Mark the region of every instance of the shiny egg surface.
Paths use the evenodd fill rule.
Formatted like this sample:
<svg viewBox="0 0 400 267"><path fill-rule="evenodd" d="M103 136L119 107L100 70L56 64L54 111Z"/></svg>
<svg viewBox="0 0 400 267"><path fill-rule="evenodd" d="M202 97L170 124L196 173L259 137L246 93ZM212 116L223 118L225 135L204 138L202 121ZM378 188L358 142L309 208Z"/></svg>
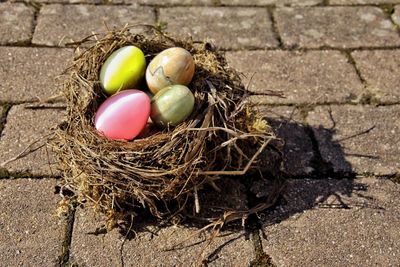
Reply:
<svg viewBox="0 0 400 267"><path fill-rule="evenodd" d="M119 91L131 88L135 88L140 82L144 76L146 68L146 62L144 54L138 47L132 46L125 46L113 52L106 60L102 66L100 72L100 82L103 89L109 96Z"/></svg>
<svg viewBox="0 0 400 267"><path fill-rule="evenodd" d="M131 89L122 91L108 98L101 104L96 113L95 118L95 128L103 135L110 139L117 140L119 139L130 140L138 136L145 127L149 118L150 112L150 98L143 92L139 90Z"/></svg>
<svg viewBox="0 0 400 267"><path fill-rule="evenodd" d="M156 56L149 64L146 70L146 81L149 88L152 93L155 94L162 89L170 85L179 84L184 85L188 85L191 81L193 77L195 69L194 61L192 55L186 50L182 48L178 47L173 47L163 51Z"/></svg>
<svg viewBox="0 0 400 267"><path fill-rule="evenodd" d="M161 90L152 98L151 105L151 118L153 121L155 123L162 126L175 126L183 121L189 117L193 110L195 101L194 95L192 93L186 86L180 85L171 85Z"/></svg>

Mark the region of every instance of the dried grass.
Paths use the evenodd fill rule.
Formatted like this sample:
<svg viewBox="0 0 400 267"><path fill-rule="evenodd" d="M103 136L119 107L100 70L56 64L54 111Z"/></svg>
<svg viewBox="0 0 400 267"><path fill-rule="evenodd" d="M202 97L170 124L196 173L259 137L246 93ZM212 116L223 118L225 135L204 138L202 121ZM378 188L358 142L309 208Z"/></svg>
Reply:
<svg viewBox="0 0 400 267"><path fill-rule="evenodd" d="M251 111L245 99L247 92L242 84L238 73L228 67L223 56L205 43L198 44L170 37L150 27L145 35L131 33L129 27L118 31L110 31L104 38L93 41L93 45L75 58L71 67L67 70L64 91L67 102L67 121L59 127L54 145L64 171L65 185L83 199L89 200L99 210L108 215L108 220L112 222L122 215L141 207L149 210L151 214L159 218L167 218L183 211L188 200L198 201L198 193L207 182L213 186L216 179L222 179L227 176L244 175L250 170L258 169L256 159L275 137L267 123ZM195 75L189 87L195 95L196 103L195 109L190 118L175 128L165 129L152 128L149 136L131 141L111 141L99 135L94 128L93 117L98 107L105 99L99 83L99 71L102 64L113 51L125 45L135 45L144 51L147 61L166 48L177 46L187 49L194 57L196 68ZM200 208L200 203L196 203L196 209Z"/></svg>

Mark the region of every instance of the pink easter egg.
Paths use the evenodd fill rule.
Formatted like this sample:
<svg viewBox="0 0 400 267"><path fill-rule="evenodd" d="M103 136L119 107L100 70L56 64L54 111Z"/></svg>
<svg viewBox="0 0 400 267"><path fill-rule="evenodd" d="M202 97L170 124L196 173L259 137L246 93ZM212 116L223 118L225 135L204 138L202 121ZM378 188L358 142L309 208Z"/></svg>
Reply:
<svg viewBox="0 0 400 267"><path fill-rule="evenodd" d="M144 92L133 89L122 91L110 97L103 102L100 106L95 115L95 128L105 136L110 139L119 139L130 140L136 137L145 127L150 114L150 99Z"/></svg>

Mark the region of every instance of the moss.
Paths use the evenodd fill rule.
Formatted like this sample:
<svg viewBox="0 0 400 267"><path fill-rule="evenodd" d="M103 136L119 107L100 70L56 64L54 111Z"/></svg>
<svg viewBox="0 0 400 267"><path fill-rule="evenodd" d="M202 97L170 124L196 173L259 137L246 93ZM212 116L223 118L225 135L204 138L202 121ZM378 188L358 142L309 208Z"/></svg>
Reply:
<svg viewBox="0 0 400 267"><path fill-rule="evenodd" d="M360 96L359 102L362 104L373 105L378 105L380 102L380 98L377 94L372 92L368 90Z"/></svg>
<svg viewBox="0 0 400 267"><path fill-rule="evenodd" d="M0 179L7 178L9 178L10 175L7 169L0 167Z"/></svg>
<svg viewBox="0 0 400 267"><path fill-rule="evenodd" d="M276 267L276 265L272 262L272 258L264 252L262 254L250 263L250 267Z"/></svg>
<svg viewBox="0 0 400 267"><path fill-rule="evenodd" d="M391 176L391 179L392 181L396 183L400 184L400 173L395 174L392 178Z"/></svg>
<svg viewBox="0 0 400 267"><path fill-rule="evenodd" d="M7 170L8 169L4 167L0 167L0 179L34 179L53 178L57 178L59 177L53 175L47 176L49 175L43 175L37 174L35 175L29 172L11 172Z"/></svg>
<svg viewBox="0 0 400 267"><path fill-rule="evenodd" d="M254 260L250 262L250 267L276 267L276 266L273 262L271 257L264 252L262 246L261 239L259 235L258 230L255 230L252 234L252 238L256 256Z"/></svg>
<svg viewBox="0 0 400 267"><path fill-rule="evenodd" d="M42 7L43 4L39 2L30 0L26 0L28 1L24 1L25 5L32 7L36 12L39 12L41 7Z"/></svg>
<svg viewBox="0 0 400 267"><path fill-rule="evenodd" d="M159 30L161 31L165 31L167 29L168 23L163 21L159 21L159 23L158 21L155 27Z"/></svg>
<svg viewBox="0 0 400 267"><path fill-rule="evenodd" d="M78 267L78 264L69 258L71 242L72 242L72 231L74 223L75 217L75 210L70 210L66 216L66 224L62 246L63 248L62 253L59 258L59 266L66 267Z"/></svg>
<svg viewBox="0 0 400 267"><path fill-rule="evenodd" d="M4 128L6 122L6 118L8 113L12 106L11 104L6 103L1 106L2 108L2 112L0 112L0 136Z"/></svg>
<svg viewBox="0 0 400 267"><path fill-rule="evenodd" d="M69 261L65 263L61 266L64 267L79 267L79 266L76 262L70 261Z"/></svg>
<svg viewBox="0 0 400 267"><path fill-rule="evenodd" d="M387 14L390 16L394 13L394 6L391 4L384 4L380 5L381 9Z"/></svg>
<svg viewBox="0 0 400 267"><path fill-rule="evenodd" d="M308 105L304 106L298 107L299 111L299 113L303 122L306 122L307 117L309 112L314 110L314 107L310 105Z"/></svg>

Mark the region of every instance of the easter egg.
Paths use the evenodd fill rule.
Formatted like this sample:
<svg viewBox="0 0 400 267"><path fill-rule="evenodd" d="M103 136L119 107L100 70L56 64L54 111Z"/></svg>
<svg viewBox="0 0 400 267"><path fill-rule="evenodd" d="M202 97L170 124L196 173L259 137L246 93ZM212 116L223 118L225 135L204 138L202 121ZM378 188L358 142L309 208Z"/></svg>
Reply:
<svg viewBox="0 0 400 267"><path fill-rule="evenodd" d="M101 104L96 113L95 118L95 128L105 136L110 139L122 139L129 140L135 138L146 126L150 113L150 98L142 91L133 89L129 90L125 90L114 95L106 99L106 101Z"/></svg>
<svg viewBox="0 0 400 267"><path fill-rule="evenodd" d="M193 58L190 53L186 50L182 48L178 47L174 47L165 50L158 54L149 64L146 70L146 81L149 88L152 93L155 94L162 89L170 85L177 84L188 85L192 79L194 74L195 66Z"/></svg>
<svg viewBox="0 0 400 267"><path fill-rule="evenodd" d="M134 46L125 46L113 52L106 60L102 66L100 72L100 79L101 85L105 92L109 95L111 95L119 91L124 89L133 88L137 86L144 75L146 68L146 62L145 57L142 51L138 48Z"/></svg>
<svg viewBox="0 0 400 267"><path fill-rule="evenodd" d="M194 106L195 101L194 96L190 90L186 86L180 85L171 85L161 90L152 98L151 105L151 118L153 121L155 123L162 126L166 126L170 125L174 126L185 120L192 113Z"/></svg>

